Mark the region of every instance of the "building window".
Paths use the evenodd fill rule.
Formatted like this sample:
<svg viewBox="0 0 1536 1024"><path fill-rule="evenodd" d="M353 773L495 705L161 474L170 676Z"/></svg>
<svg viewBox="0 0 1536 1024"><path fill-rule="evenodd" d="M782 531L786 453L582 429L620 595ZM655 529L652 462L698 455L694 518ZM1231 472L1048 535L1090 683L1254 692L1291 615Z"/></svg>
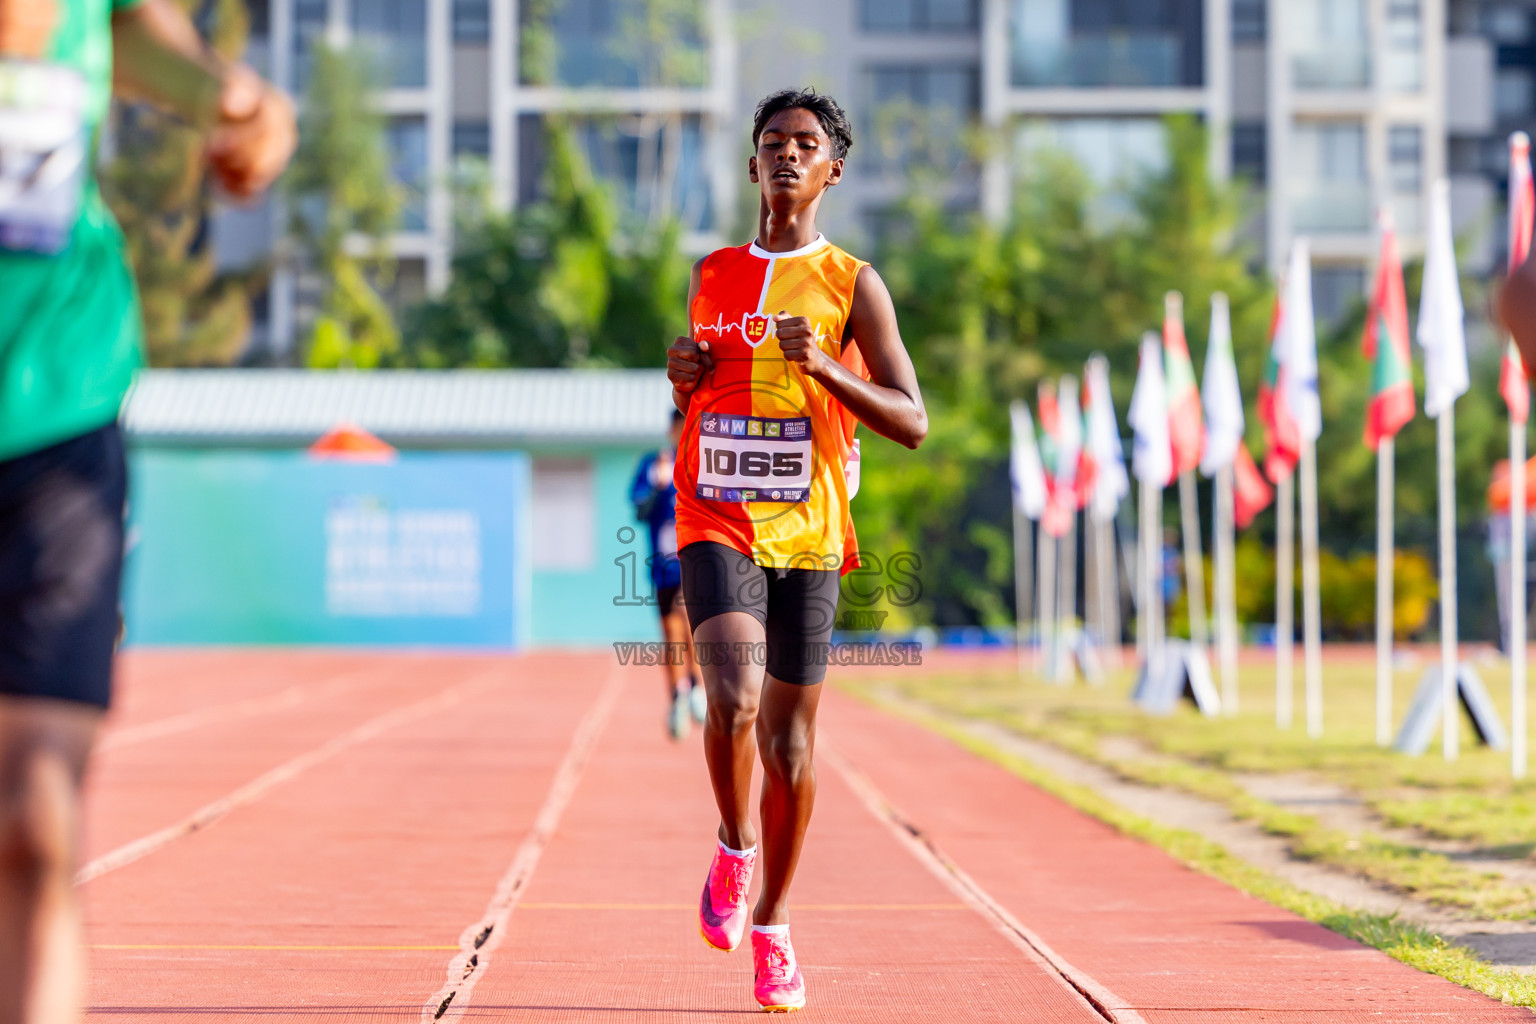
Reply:
<svg viewBox="0 0 1536 1024"><path fill-rule="evenodd" d="M490 37L490 19L489 0L453 0L452 13L452 35L455 43L466 44L483 44L488 42Z"/></svg>
<svg viewBox="0 0 1536 1024"><path fill-rule="evenodd" d="M1295 123L1289 157L1289 195L1293 224L1296 230L1321 234L1369 230L1372 205L1367 172L1364 125L1350 121L1304 122Z"/></svg>
<svg viewBox="0 0 1536 1024"><path fill-rule="evenodd" d="M1497 117L1502 120L1525 118L1531 111L1533 93L1531 70L1519 67L1501 67L1496 70L1494 104Z"/></svg>
<svg viewBox="0 0 1536 1024"><path fill-rule="evenodd" d="M860 0L861 26L868 31L891 32L953 31L975 30L979 23L979 0Z"/></svg>
<svg viewBox="0 0 1536 1024"><path fill-rule="evenodd" d="M1232 126L1232 172L1260 186L1267 179L1267 129L1263 122L1250 123L1237 123Z"/></svg>
<svg viewBox="0 0 1536 1024"><path fill-rule="evenodd" d="M390 157L392 174L405 192L401 213L401 228L406 231L422 231L426 229L426 192L428 180L428 164L426 122L421 116L391 118L386 125L386 143Z"/></svg>
<svg viewBox="0 0 1536 1024"><path fill-rule="evenodd" d="M1330 327L1336 325L1358 305L1365 301L1364 293L1366 277L1364 267L1349 265L1324 265L1315 266L1313 272L1313 282L1314 314L1318 321Z"/></svg>
<svg viewBox="0 0 1536 1024"><path fill-rule="evenodd" d="M529 540L532 568L536 570L573 572L590 571L596 565L596 510L593 466L589 459L538 458L534 460L532 473L531 530Z"/></svg>
<svg viewBox="0 0 1536 1024"><path fill-rule="evenodd" d="M1366 0L1286 0L1293 75L1296 88L1322 90L1367 88L1371 82L1370 41Z"/></svg>
<svg viewBox="0 0 1536 1024"><path fill-rule="evenodd" d="M1418 93L1423 86L1423 16L1421 0L1388 0L1385 31L1386 49L1385 65L1386 85L1393 91L1405 93Z"/></svg>
<svg viewBox="0 0 1536 1024"><path fill-rule="evenodd" d="M1203 3L1197 0L1011 0L1012 83L1025 87L1196 87L1204 84Z"/></svg>
<svg viewBox="0 0 1536 1024"><path fill-rule="evenodd" d="M708 80L704 0L563 0L554 6L520 3L520 30L519 79L523 84L612 87L702 87Z"/></svg>
<svg viewBox="0 0 1536 1024"><path fill-rule="evenodd" d="M377 71L384 84L395 87L418 88L426 86L426 0L370 0L352 5L353 31L358 43L373 55L377 63Z"/></svg>
<svg viewBox="0 0 1536 1024"><path fill-rule="evenodd" d="M1398 194L1418 196L1422 191L1422 129L1417 126L1394 126L1389 129L1388 140L1391 190Z"/></svg>
<svg viewBox="0 0 1536 1024"><path fill-rule="evenodd" d="M979 77L976 67L966 65L899 65L868 68L864 76L865 133L871 141L856 151L865 167L878 171L898 171L915 164L953 172L966 160L964 136L979 110Z"/></svg>
<svg viewBox="0 0 1536 1024"><path fill-rule="evenodd" d="M323 43L328 13L326 0L295 0L293 12L294 89L301 93L306 89L309 81L315 47Z"/></svg>
<svg viewBox="0 0 1536 1024"><path fill-rule="evenodd" d="M1493 9L1487 16L1487 32L1498 42L1508 44L1521 44L1528 41L1530 34L1530 13L1525 7L1510 5L1502 5Z"/></svg>
<svg viewBox="0 0 1536 1024"><path fill-rule="evenodd" d="M1265 42L1267 35L1267 0L1234 0L1232 10L1232 26L1233 42L1237 44L1260 44Z"/></svg>
<svg viewBox="0 0 1536 1024"><path fill-rule="evenodd" d="M703 121L698 115L658 118L635 115L593 115L561 118L596 178L609 187L630 227L643 227L662 218L677 217L685 231L710 232L716 227L713 194L706 157ZM547 162L547 127L539 115L523 114L518 120L518 201L523 204L537 202L543 197Z"/></svg>
<svg viewBox="0 0 1536 1024"><path fill-rule="evenodd" d="M1089 212L1096 225L1107 226L1122 223L1134 213L1131 191L1145 177L1163 173L1169 165L1165 125L1156 117L1067 117L1050 119L1031 119L1021 123L1016 137L1015 166L1026 175L1034 174L1041 166L1066 157L1092 185Z"/></svg>
<svg viewBox="0 0 1536 1024"><path fill-rule="evenodd" d="M453 123L451 137L451 148L453 156L471 156L488 158L490 151L490 124L483 120L460 120Z"/></svg>

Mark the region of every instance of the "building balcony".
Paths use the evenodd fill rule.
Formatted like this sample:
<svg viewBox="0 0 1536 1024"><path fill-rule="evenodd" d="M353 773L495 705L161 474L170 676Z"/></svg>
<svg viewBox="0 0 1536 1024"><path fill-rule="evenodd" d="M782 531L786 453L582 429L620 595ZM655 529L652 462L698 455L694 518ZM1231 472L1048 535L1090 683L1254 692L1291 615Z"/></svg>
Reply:
<svg viewBox="0 0 1536 1024"><path fill-rule="evenodd" d="M1184 39L1175 31L1145 32L1117 31L1099 34L1079 34L1068 40L1038 41L1016 40L1013 56L1012 79L1015 86L1029 88L1072 87L1140 87L1144 88L1177 87L1193 84L1185 81Z"/></svg>
<svg viewBox="0 0 1536 1024"><path fill-rule="evenodd" d="M1294 86L1298 89L1339 91L1370 88L1371 82L1371 64L1369 51L1358 43L1338 45L1314 45L1292 54L1292 70Z"/></svg>
<svg viewBox="0 0 1536 1024"><path fill-rule="evenodd" d="M1313 181L1293 184L1287 191L1293 230L1297 233L1318 235L1359 233L1369 231L1372 225L1372 197L1369 183L1364 181Z"/></svg>

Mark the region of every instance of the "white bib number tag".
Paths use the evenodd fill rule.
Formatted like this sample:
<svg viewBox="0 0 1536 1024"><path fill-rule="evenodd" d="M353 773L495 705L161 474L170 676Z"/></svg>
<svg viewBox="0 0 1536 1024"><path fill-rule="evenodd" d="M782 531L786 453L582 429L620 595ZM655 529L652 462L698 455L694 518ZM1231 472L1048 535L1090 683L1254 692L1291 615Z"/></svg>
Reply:
<svg viewBox="0 0 1536 1024"><path fill-rule="evenodd" d="M779 419L706 413L700 418L698 498L727 502L808 502L812 477L812 445L810 418Z"/></svg>
<svg viewBox="0 0 1536 1024"><path fill-rule="evenodd" d="M83 119L86 93L84 76L70 68L52 64L0 60L0 249L52 255L66 248L78 216L90 146Z"/></svg>

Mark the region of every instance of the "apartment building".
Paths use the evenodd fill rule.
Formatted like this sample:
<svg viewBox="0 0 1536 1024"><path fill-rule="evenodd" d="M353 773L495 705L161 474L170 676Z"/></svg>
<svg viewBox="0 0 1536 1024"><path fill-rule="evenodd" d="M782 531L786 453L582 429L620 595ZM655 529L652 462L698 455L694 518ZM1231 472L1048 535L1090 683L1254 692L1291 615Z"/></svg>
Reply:
<svg viewBox="0 0 1536 1024"><path fill-rule="evenodd" d="M610 182L629 217L679 216L690 247L701 251L749 231L756 209L745 181L749 117L756 100L775 87L812 83L840 98L856 122L852 175L824 207L828 233L854 244L867 237L921 168L924 184L954 208L1005 214L1014 175L1041 149L1066 149L1105 190L1163 159L1161 116L1190 111L1210 126L1212 170L1244 177L1256 186L1255 242L1271 266L1279 266L1295 235L1312 239L1319 309L1341 308L1361 291L1375 249L1373 211L1389 205L1410 253L1420 248L1428 184L1452 175L1455 223L1485 266L1498 258L1502 133L1531 119L1536 61L1531 0L1111 0L253 0L253 54L280 83L302 92L308 52L321 37L368 46L389 76L382 95L395 171L413 198L397 240L402 300L427 293L446 282L451 252L450 171L464 154L486 159L497 199L510 205L535 198L541 181L543 120L556 111L572 120L594 170ZM271 246L279 215L258 210L225 218L215 236L233 260ZM280 275L267 305L266 342L279 353L290 345L301 293L291 275Z"/></svg>

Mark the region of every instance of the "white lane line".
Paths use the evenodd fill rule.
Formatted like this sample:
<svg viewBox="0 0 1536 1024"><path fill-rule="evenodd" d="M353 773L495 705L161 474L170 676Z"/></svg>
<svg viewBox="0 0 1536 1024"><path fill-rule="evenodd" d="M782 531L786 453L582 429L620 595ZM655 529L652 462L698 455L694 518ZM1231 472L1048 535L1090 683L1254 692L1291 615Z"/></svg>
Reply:
<svg viewBox="0 0 1536 1024"><path fill-rule="evenodd" d="M530 832L518 847L507 870L499 882L481 918L461 933L458 953L448 962L446 982L425 1004L420 1017L423 1024L443 1024L460 1020L467 1010L474 987L487 970L489 959L508 931L510 919L579 784L582 773L622 691L627 675L616 668L596 699L579 722Z"/></svg>
<svg viewBox="0 0 1536 1024"><path fill-rule="evenodd" d="M343 692L368 682L374 671L365 669L330 677L317 684L296 684L280 691L229 703L196 709L134 725L108 731L94 747L97 752L120 748L226 721L241 719L288 710L310 699L337 692Z"/></svg>
<svg viewBox="0 0 1536 1024"><path fill-rule="evenodd" d="M1024 925L934 844L932 840L898 810L877 787L834 748L827 745L824 734L818 737L817 755L828 762L844 779L868 811L886 826L898 842L954 894L991 922L1002 935L1031 959L1061 979L1065 986L1087 1002L1096 1013L1113 1024L1146 1024L1144 1018L1122 998L1058 954L1035 933Z"/></svg>
<svg viewBox="0 0 1536 1024"><path fill-rule="evenodd" d="M277 766L235 790L205 805L177 822L125 844L89 862L75 875L75 885L81 885L152 854L178 839L208 827L235 810L253 802L273 789L347 749L368 741L391 729L456 705L472 690L486 685L500 677L500 672L493 670L475 675L428 698L384 713L331 739L322 745Z"/></svg>

